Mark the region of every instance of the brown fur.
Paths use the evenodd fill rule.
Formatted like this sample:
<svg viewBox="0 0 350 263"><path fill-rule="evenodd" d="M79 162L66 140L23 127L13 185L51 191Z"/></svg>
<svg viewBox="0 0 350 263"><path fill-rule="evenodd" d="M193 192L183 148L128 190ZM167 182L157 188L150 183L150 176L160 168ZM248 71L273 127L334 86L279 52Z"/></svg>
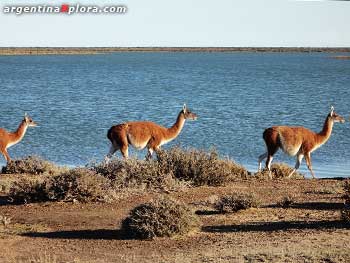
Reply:
<svg viewBox="0 0 350 263"><path fill-rule="evenodd" d="M6 159L7 163L11 161L11 159L7 151L7 148L16 144L21 141L25 134L27 129L29 126L33 126L33 127L37 125L30 117L26 116L24 118L15 132L9 132L2 128L0 128L0 151Z"/></svg>
<svg viewBox="0 0 350 263"><path fill-rule="evenodd" d="M266 167L270 170L273 155L281 148L286 153L292 156L297 155L297 160L294 171L289 175L291 175L299 168L302 158L305 157L306 163L313 177L314 177L311 160L311 153L326 142L330 138L334 122L345 122L344 118L332 111L325 120L322 131L318 133L316 133L306 128L302 127L278 126L274 126L266 129L263 134L263 138L267 148L267 152L259 156L259 171L261 161L266 158Z"/></svg>
<svg viewBox="0 0 350 263"><path fill-rule="evenodd" d="M138 121L119 124L111 127L107 134L107 138L111 141L112 145L108 157L110 157L118 150L120 150L124 158L128 158L128 147L131 145L139 149L147 147L148 151L147 158L152 156L153 151L158 151L162 145L176 138L182 130L186 119L196 119L197 115L191 112L184 106L183 110L179 113L175 123L171 128L166 128L150 121Z"/></svg>

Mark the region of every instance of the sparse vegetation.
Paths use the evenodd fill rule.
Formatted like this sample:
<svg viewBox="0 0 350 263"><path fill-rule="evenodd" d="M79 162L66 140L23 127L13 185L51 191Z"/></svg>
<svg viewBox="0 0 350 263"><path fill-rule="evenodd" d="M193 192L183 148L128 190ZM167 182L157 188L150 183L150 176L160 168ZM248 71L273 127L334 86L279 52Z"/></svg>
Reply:
<svg viewBox="0 0 350 263"><path fill-rule="evenodd" d="M295 203L295 197L291 195L288 195L284 196L278 203L277 201L277 206L284 208L288 208L289 207L294 203Z"/></svg>
<svg viewBox="0 0 350 263"><path fill-rule="evenodd" d="M161 197L163 198L156 199L148 203L142 204L133 209L128 217L123 221L122 226L123 230L133 236L144 239L150 239L156 237L171 237L175 235L182 235L187 233L191 230L199 225L199 222L195 214L184 204L167 197Z"/></svg>
<svg viewBox="0 0 350 263"><path fill-rule="evenodd" d="M6 216L0 215L0 226L1 224L4 228L8 228L7 227L11 222L11 218Z"/></svg>
<svg viewBox="0 0 350 263"><path fill-rule="evenodd" d="M40 202L49 200L46 189L45 184L44 178L43 177L33 178L24 177L19 180L14 182L10 188L8 195L11 201L17 203L21 203Z"/></svg>
<svg viewBox="0 0 350 263"><path fill-rule="evenodd" d="M54 176L28 177L24 177L12 184L8 195L11 200L16 203L23 203L38 202L60 200L69 201L76 200L84 202L89 201L105 201L109 199L111 190L109 180L102 176L86 168L75 168Z"/></svg>
<svg viewBox="0 0 350 263"><path fill-rule="evenodd" d="M219 199L214 205L214 208L221 213L234 212L254 207L258 207L259 203L256 197L252 194L245 194L235 193L233 194L225 195L220 198Z"/></svg>
<svg viewBox="0 0 350 263"><path fill-rule="evenodd" d="M207 152L193 149L191 150L184 150L178 147L175 147L167 151L160 152L157 160L146 161L133 159L124 160L114 159L109 162L91 166L92 169L113 181L118 188L135 187L143 185L147 188L164 188L169 189L179 187L179 180L188 182L194 186L207 185L214 186L221 185L228 181L238 178L246 178L248 174L246 169L230 160L220 159L215 151Z"/></svg>
<svg viewBox="0 0 350 263"><path fill-rule="evenodd" d="M170 171L165 170L165 168L160 165L160 163L154 160L148 161L134 159L122 160L118 159L114 159L107 163L102 163L97 165L93 165L91 169L107 178L111 180L112 183L116 189L131 188L165 189L167 190L176 189L180 185L179 183Z"/></svg>
<svg viewBox="0 0 350 263"><path fill-rule="evenodd" d="M100 175L93 171L86 168L76 168L60 174L50 178L46 182L45 186L49 200L62 200L69 201L75 199L79 201L103 201L108 199L109 181L104 177Z"/></svg>
<svg viewBox="0 0 350 263"><path fill-rule="evenodd" d="M288 165L284 163L275 163L271 165L271 170L272 178L289 178L288 176L292 172L293 168ZM260 172L256 173L256 176L259 178L269 178L269 171L266 169L265 169ZM300 173L296 171L290 178L291 178L296 179L302 179L306 178Z"/></svg>
<svg viewBox="0 0 350 263"><path fill-rule="evenodd" d="M343 198L344 196L344 208L341 212L341 218L345 221L350 223L350 182L349 180L345 182L344 189L344 193L345 191Z"/></svg>
<svg viewBox="0 0 350 263"><path fill-rule="evenodd" d="M206 151L193 149L185 150L178 147L174 147L168 151L163 151L159 153L158 160L162 167L166 167L166 170L174 174L175 177L181 180L189 181L195 186L207 185L214 186L221 185L230 180L238 178L246 178L248 174L247 170L243 166L239 165L228 159L219 159L218 153L214 150L207 152Z"/></svg>
<svg viewBox="0 0 350 263"><path fill-rule="evenodd" d="M29 156L22 159L20 159L14 160L8 163L7 166L3 167L2 172L2 173L9 174L31 174L35 175L42 174L51 174L49 175L55 174L63 170L64 168L58 166L49 161L45 160L40 157L36 156Z"/></svg>

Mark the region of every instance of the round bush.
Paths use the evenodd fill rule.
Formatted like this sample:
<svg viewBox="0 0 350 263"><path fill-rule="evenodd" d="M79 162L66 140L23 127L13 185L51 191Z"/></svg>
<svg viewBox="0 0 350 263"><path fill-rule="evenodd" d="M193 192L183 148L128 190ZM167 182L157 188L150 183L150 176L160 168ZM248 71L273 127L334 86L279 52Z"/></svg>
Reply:
<svg viewBox="0 0 350 263"><path fill-rule="evenodd" d="M232 212L236 212L240 210L247 209L253 207L257 207L259 203L254 195L248 194L238 194L234 193L234 194L222 196L214 205L215 209L222 213Z"/></svg>
<svg viewBox="0 0 350 263"><path fill-rule="evenodd" d="M125 232L134 237L138 237L144 239L151 239L155 237L170 237L176 235L180 235L188 233L192 229L199 225L198 219L185 204L179 202L172 199L163 197L138 206L131 211L129 216L122 222L122 227Z"/></svg>
<svg viewBox="0 0 350 263"><path fill-rule="evenodd" d="M93 171L86 168L76 168L60 174L49 179L46 183L46 188L50 199L57 200L71 200L75 199L81 201L101 201L105 200L108 196L109 180Z"/></svg>

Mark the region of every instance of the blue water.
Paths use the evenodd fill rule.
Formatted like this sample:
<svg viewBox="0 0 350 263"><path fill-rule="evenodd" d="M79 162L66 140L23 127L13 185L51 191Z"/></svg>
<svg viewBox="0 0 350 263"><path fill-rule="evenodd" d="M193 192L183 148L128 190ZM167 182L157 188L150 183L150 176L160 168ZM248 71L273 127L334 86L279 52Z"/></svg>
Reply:
<svg viewBox="0 0 350 263"><path fill-rule="evenodd" d="M26 110L41 126L29 129L23 141L8 150L13 158L35 154L64 165L83 165L92 160L101 160L110 148L105 134L112 124L133 120L151 120L166 126L172 125L184 102L200 116L197 121L188 121L179 137L163 147L167 148L176 145L208 149L214 146L222 156L227 156L255 171L258 155L266 150L261 134L265 128L274 125L301 125L319 132L332 104L338 113L349 119L350 109L350 60L337 60L330 57L335 54L319 53L117 53L97 55L40 56L0 56L0 127L14 131ZM350 176L350 127L349 123L335 124L332 136L326 144L312 154L316 176ZM275 161L285 161L294 166L295 158L286 156L281 152L275 155ZM142 159L146 152L130 151ZM0 155L0 166L6 162ZM306 171L304 161L301 170Z"/></svg>

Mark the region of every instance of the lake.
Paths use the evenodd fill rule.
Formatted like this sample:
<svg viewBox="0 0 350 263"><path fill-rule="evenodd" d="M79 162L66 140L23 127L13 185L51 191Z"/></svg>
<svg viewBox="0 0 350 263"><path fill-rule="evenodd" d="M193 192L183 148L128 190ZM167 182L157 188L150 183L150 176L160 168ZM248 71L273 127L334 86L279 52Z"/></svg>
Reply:
<svg viewBox="0 0 350 263"><path fill-rule="evenodd" d="M314 171L317 177L350 176L350 138L349 134L350 96L350 60L338 60L330 57L340 54L322 53L195 53L165 52L125 53L90 55L9 56L0 56L0 127L15 131L26 111L41 126L29 129L22 142L10 148L9 153L12 158L35 154L60 164L72 166L83 165L93 160L100 161L108 152L110 143L106 137L107 130L114 124L134 120L150 120L166 126L173 124L184 103L199 116L198 121L188 121L179 137L162 148L168 148L175 145L205 149L215 147L221 156L230 158L244 165L252 171L257 170L257 157L266 150L262 135L263 130L272 125L292 125L303 126L320 132L331 105L335 105L335 111L347 119L345 124L335 124L330 140L312 154ZM295 159L280 152L275 155L274 161L285 161L294 167ZM146 152L131 151L130 154L144 159ZM301 170L310 176L303 159ZM0 165L5 165L5 160L0 156Z"/></svg>

